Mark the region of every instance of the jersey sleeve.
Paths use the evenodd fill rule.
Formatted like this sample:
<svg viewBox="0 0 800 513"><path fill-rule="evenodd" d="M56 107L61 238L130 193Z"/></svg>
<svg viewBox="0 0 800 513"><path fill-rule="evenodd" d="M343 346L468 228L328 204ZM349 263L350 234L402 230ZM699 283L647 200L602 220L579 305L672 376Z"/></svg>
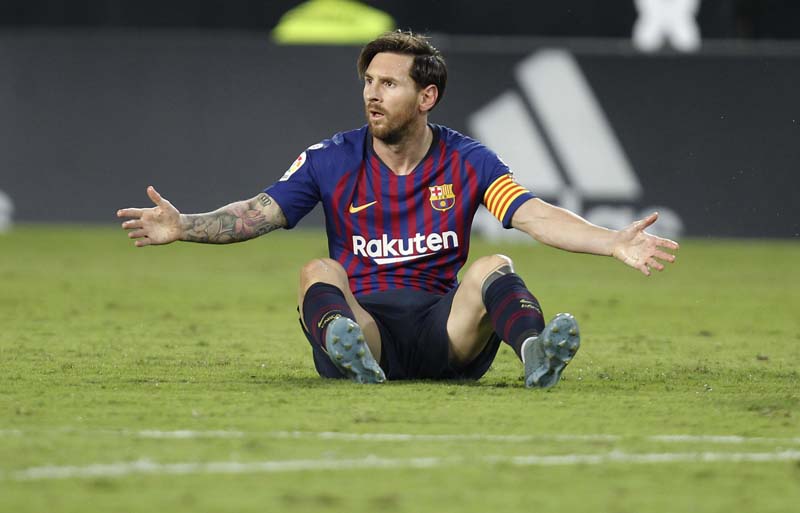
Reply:
<svg viewBox="0 0 800 513"><path fill-rule="evenodd" d="M497 155L487 149L484 158L484 172L486 188L483 197L483 203L490 213L500 221L505 228L512 228L511 221L516 210L525 202L535 197L530 191L516 182L510 169Z"/></svg>
<svg viewBox="0 0 800 513"><path fill-rule="evenodd" d="M301 153L279 180L265 189L264 192L274 199L280 207L287 220L287 229L291 229L307 214L313 209L320 200L321 196L311 151L321 145L316 145Z"/></svg>

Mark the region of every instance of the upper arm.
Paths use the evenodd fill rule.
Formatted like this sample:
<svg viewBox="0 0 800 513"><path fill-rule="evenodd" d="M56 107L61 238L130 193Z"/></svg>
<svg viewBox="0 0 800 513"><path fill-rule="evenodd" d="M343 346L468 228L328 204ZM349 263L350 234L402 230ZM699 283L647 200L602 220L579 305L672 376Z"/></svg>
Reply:
<svg viewBox="0 0 800 513"><path fill-rule="evenodd" d="M513 217L517 209L529 199L536 197L527 188L517 183L511 170L496 153L479 143L475 141L465 147L465 160L477 171L482 192L481 201L490 213L501 222L504 228L511 228Z"/></svg>
<svg viewBox="0 0 800 513"><path fill-rule="evenodd" d="M484 193L483 202L489 212L501 222L505 228L509 228L513 226L513 221L519 208L530 200L534 198L533 194L526 188L516 183L510 170L493 179L493 180Z"/></svg>
<svg viewBox="0 0 800 513"><path fill-rule="evenodd" d="M315 167L315 161L320 159L319 151L323 148L318 148L314 145L300 155L282 177L264 190L265 196L276 208L276 213L280 211L280 218L283 222L281 226L288 229L292 228L307 214L315 207L322 197ZM324 162L321 167L325 167Z"/></svg>

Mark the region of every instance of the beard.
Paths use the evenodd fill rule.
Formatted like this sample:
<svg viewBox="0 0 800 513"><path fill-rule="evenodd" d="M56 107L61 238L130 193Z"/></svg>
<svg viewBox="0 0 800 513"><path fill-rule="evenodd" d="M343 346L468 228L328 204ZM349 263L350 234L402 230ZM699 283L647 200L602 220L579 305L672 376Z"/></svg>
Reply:
<svg viewBox="0 0 800 513"><path fill-rule="evenodd" d="M370 109L368 105L365 110L370 133L376 138L387 144L396 144L402 141L406 137L410 130L414 121L414 117L413 112L409 111L398 115L390 115L381 109L383 116L376 120L372 119L369 112Z"/></svg>

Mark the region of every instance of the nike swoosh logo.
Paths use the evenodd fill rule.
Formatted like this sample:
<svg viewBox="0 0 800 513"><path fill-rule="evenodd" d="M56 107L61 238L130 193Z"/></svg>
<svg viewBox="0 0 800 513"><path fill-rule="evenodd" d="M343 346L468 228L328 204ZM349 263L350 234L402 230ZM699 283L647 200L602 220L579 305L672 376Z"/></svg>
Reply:
<svg viewBox="0 0 800 513"><path fill-rule="evenodd" d="M377 203L377 200L372 202L356 207L351 203L349 207L349 213L354 214L359 212Z"/></svg>

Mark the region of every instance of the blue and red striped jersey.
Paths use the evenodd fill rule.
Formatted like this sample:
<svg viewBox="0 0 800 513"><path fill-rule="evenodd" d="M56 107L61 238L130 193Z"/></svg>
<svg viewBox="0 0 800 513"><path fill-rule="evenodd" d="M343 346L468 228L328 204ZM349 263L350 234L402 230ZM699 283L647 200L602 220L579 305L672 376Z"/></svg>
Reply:
<svg viewBox="0 0 800 513"><path fill-rule="evenodd" d="M352 292L357 296L393 289L414 289L444 294L457 285L457 273L467 260L472 220L481 203L509 229L514 211L534 195L514 182L509 169L497 155L480 143L444 126L432 125L434 137L430 150L410 175L398 176L383 163L372 148L372 139L366 125L360 129L343 132L310 147L300 155L280 180L265 190L280 206L288 222L287 228L292 228L321 201L324 209L330 257L338 261L347 272Z"/></svg>

